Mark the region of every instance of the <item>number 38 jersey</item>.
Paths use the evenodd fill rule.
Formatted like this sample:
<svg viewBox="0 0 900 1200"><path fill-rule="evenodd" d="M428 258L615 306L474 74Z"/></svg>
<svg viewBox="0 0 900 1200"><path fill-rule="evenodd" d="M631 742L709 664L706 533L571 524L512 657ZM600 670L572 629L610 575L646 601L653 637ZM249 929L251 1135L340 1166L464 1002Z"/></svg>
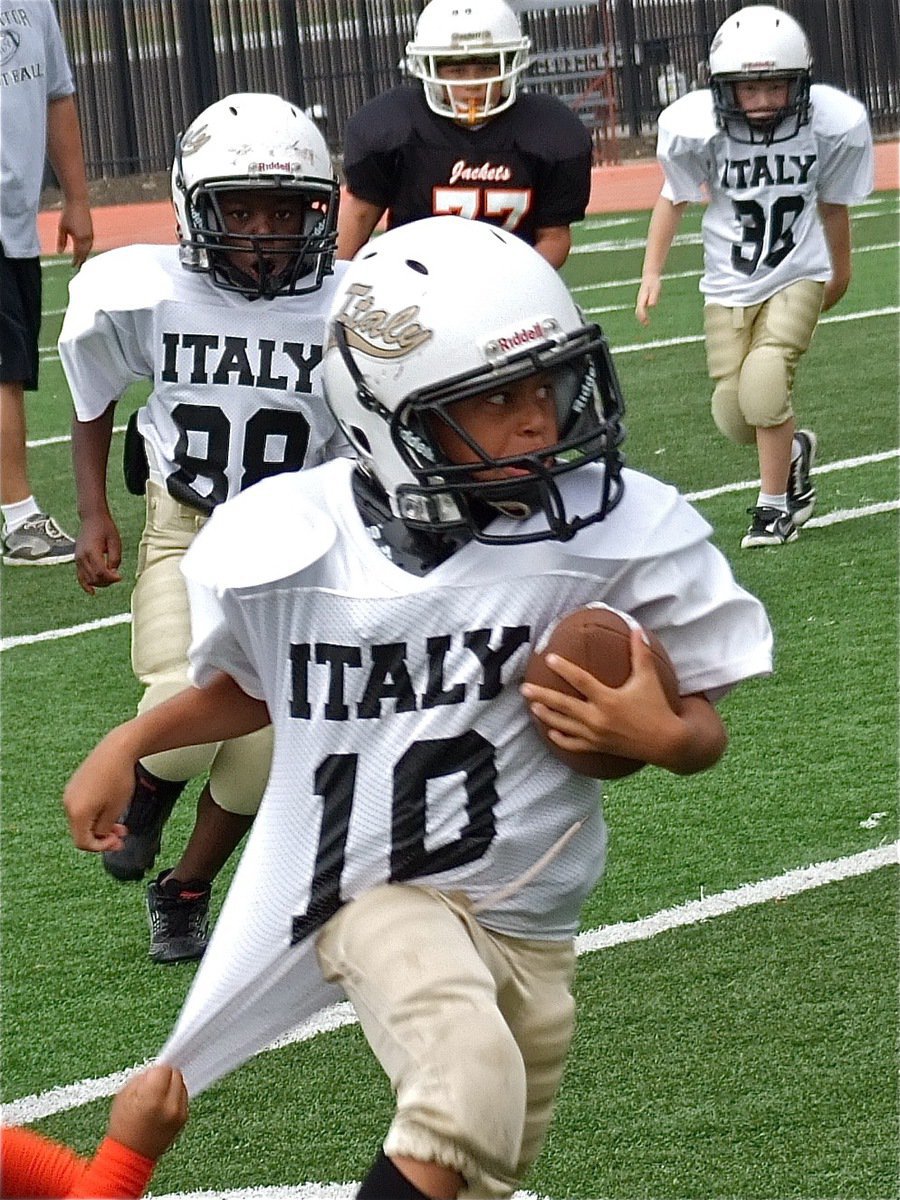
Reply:
<svg viewBox="0 0 900 1200"><path fill-rule="evenodd" d="M662 194L674 203L710 198L703 219L704 273L699 286L707 301L735 308L758 304L800 279L827 281L831 274L830 258L817 209L818 202L846 205L862 200L872 191L874 164L871 132L864 106L838 89L824 85L811 86L810 121L791 138L768 146L739 143L717 128L711 94L707 89L687 94L666 108L659 117L657 155L666 176Z"/></svg>
<svg viewBox="0 0 900 1200"><path fill-rule="evenodd" d="M207 275L188 272L180 265L177 247L138 245L110 251L88 261L70 283L70 297L58 346L79 421L94 421L137 380L152 380L152 391L137 418L147 451L151 478L181 502L206 512L264 477L310 466L350 451L324 400L320 379L327 316L336 279L346 266L340 262L318 292L254 301L216 287Z"/></svg>

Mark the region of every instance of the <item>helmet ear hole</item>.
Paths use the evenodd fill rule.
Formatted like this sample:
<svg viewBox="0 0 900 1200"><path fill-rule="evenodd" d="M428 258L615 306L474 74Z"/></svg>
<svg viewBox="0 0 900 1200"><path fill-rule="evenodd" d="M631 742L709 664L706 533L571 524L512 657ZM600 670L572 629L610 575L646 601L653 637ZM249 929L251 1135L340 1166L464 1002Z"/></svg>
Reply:
<svg viewBox="0 0 900 1200"><path fill-rule="evenodd" d="M371 455L372 451L370 442L364 431L359 426L355 425L350 428L351 439L364 454Z"/></svg>

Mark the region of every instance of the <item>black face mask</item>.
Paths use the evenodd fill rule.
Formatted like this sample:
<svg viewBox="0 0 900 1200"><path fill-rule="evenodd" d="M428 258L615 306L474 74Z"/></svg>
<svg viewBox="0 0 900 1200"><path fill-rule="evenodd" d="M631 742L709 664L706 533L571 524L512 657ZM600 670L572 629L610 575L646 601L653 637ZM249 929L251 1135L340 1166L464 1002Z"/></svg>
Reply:
<svg viewBox="0 0 900 1200"><path fill-rule="evenodd" d="M465 528L443 533L410 528L391 512L388 497L379 483L357 466L352 477L353 495L360 515L374 543L397 567L418 576L424 576L451 557L453 553L472 540L473 534ZM498 514L486 510L483 515L485 524Z"/></svg>

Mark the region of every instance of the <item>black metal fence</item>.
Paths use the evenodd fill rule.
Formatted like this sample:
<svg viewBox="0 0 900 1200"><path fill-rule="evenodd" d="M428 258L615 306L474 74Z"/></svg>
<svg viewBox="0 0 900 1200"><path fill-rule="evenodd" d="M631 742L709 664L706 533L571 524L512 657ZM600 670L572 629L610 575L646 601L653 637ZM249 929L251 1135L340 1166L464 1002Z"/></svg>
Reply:
<svg viewBox="0 0 900 1200"><path fill-rule="evenodd" d="M366 100L404 80L404 53L422 0L56 0L76 77L89 176L95 178L164 171L170 165L175 137L206 104L231 91L272 91L292 99L317 119L332 149L339 155L346 118ZM742 5L738 0L574 0L567 4L512 0L533 43L534 56L527 86L560 95L594 132L598 160L617 158L619 139L652 134L660 108L684 91L705 84L704 63L713 33L722 20ZM806 28L813 46L816 79L844 88L867 104L876 133L895 133L900 115L900 20L894 0L780 0Z"/></svg>

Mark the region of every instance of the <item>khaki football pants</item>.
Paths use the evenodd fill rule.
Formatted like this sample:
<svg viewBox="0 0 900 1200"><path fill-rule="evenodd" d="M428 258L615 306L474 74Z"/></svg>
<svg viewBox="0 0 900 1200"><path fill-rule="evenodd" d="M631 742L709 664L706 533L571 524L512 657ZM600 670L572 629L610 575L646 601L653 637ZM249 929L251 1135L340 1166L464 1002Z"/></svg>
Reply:
<svg viewBox="0 0 900 1200"><path fill-rule="evenodd" d="M189 686L187 653L190 641L190 621L187 591L179 566L188 547L207 518L196 510L176 501L160 486L148 480L146 498L146 524L139 548L136 583L132 596L132 668L145 689L137 711L144 712ZM267 782L272 752L272 729L267 727L240 739L162 752L142 760L148 770L163 779L181 781L209 773L211 796L220 807L231 813L255 815Z"/></svg>
<svg viewBox="0 0 900 1200"><path fill-rule="evenodd" d="M820 312L825 284L803 279L789 286L761 304L745 308L732 308L710 303L704 307L708 373L716 384L712 398L712 414L717 427L730 440L742 445L756 442L756 427L776 427L792 417L792 385L797 362L810 345Z"/></svg>
<svg viewBox="0 0 900 1200"><path fill-rule="evenodd" d="M355 1008L366 1038L390 1080L396 1096L396 1113L384 1143L384 1154L406 1156L458 1170L467 1181L460 1197L509 1197L543 1145L574 1027L574 1003L570 989L574 968L574 943L513 938L483 928L462 897L444 895L426 887L387 883L344 905L318 935L317 952L324 976L342 987Z"/></svg>

